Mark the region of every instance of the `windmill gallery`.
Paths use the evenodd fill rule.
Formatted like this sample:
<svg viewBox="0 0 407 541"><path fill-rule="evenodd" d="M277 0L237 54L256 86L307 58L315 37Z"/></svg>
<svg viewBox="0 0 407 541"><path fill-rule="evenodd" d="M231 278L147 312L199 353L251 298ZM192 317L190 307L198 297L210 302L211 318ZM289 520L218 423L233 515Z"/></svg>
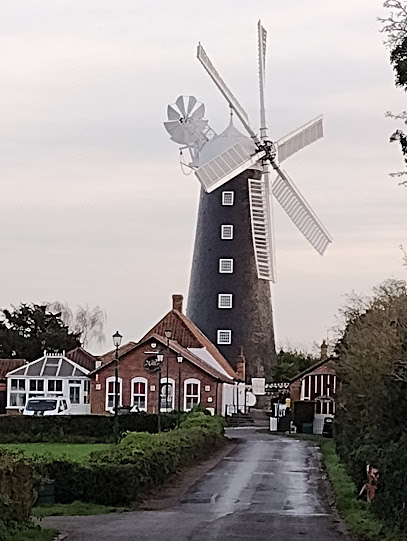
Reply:
<svg viewBox="0 0 407 541"><path fill-rule="evenodd" d="M188 300L187 315L217 347L234 368L242 347L246 358L246 372L248 377L270 377L275 354L275 345L270 287L270 282L276 282L272 210L272 198L276 199L292 221L318 253L322 255L332 239L287 173L280 166L281 162L323 136L323 120L320 116L274 143L268 137L265 104L265 66L267 33L259 20L258 27L258 52L260 99L260 130L258 135L251 125L247 114L218 73L200 43L197 50L198 59L226 100L231 110L230 124L222 133L216 134L205 118L205 107L192 96L181 96L167 110L168 119L164 125L172 140L181 146L181 163L191 168L201 185L201 192ZM246 130L247 135L242 134L233 124L234 114ZM182 163L182 150L188 151L190 163ZM270 179L274 169L277 178Z"/></svg>

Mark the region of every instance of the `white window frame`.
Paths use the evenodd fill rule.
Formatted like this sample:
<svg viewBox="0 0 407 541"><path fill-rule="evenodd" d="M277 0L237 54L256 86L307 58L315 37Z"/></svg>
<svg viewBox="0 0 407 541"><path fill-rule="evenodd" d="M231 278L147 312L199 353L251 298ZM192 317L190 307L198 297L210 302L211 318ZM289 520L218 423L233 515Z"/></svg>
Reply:
<svg viewBox="0 0 407 541"><path fill-rule="evenodd" d="M47 392L56 395L63 395L64 391L63 392L64 384L63 386L64 380L60 378L52 378L46 380L47 382ZM61 389L60 391L53 389L55 390L51 390L50 387L50 383L53 382L54 384L55 389L56 387L56 383L61 383Z"/></svg>
<svg viewBox="0 0 407 541"><path fill-rule="evenodd" d="M200 396L201 398L201 383L198 379L194 378L189 378L184 381L184 411L190 411L194 406L199 404L201 401ZM197 394L188 395L187 392L187 385L189 384L193 384L198 385L198 390ZM187 401L188 397L197 397L197 401L196 404L193 404L192 407L187 407Z"/></svg>
<svg viewBox="0 0 407 541"><path fill-rule="evenodd" d="M223 274L224 273L230 274L233 273L234 266L234 262L233 258L220 258L219 261L219 273ZM223 269L223 265L228 262L229 264L230 262L230 270L225 270Z"/></svg>
<svg viewBox="0 0 407 541"><path fill-rule="evenodd" d="M131 380L131 403L132 411L147 411L147 403L148 385L148 381L146 378L142 377L136 377ZM143 394L139 394L135 395L134 390L134 384L137 383L144 383L145 387L145 393ZM145 405L143 408L139 408L139 407L135 405L135 396L139 397L143 397L144 395Z"/></svg>
<svg viewBox="0 0 407 541"><path fill-rule="evenodd" d="M233 240L234 234L234 228L232 224L225 224L221 225L221 239L224 240Z"/></svg>
<svg viewBox="0 0 407 541"><path fill-rule="evenodd" d="M232 343L232 331L228 329L221 329L217 330L217 344L220 345L231 345ZM228 333L228 336L229 338L225 340L221 340L221 333Z"/></svg>
<svg viewBox="0 0 407 541"><path fill-rule="evenodd" d="M17 376L15 377L7 378L7 404L7 408L14 409L20 409L24 408L27 398L27 393L28 381L26 378ZM11 405L11 397L20 395L24 395L24 404ZM24 389L20 388L18 383L16 389L12 389L12 380L17 380L18 382L24 381ZM17 398L17 402L19 402L18 400Z"/></svg>
<svg viewBox="0 0 407 541"><path fill-rule="evenodd" d="M222 205L225 206L233 206L234 204L234 191L223 191L222 194ZM232 198L230 202L226 202L228 197Z"/></svg>
<svg viewBox="0 0 407 541"><path fill-rule="evenodd" d="M221 309L231 309L233 306L233 294L219 293L218 296L218 308Z"/></svg>
<svg viewBox="0 0 407 541"><path fill-rule="evenodd" d="M168 408L162 407L161 398L161 392L163 388L163 386L167 384L167 378L162 376L161 380L160 393L160 401L161 411L166 412L167 412L171 411L175 409L175 394L176 389L175 388L175 380L171 378L168 378L168 384L172 385L172 399L170 408Z"/></svg>
<svg viewBox="0 0 407 541"><path fill-rule="evenodd" d="M105 410L108 411L113 412L114 410L115 395L114 390L115 378L116 377L112 376L108 378L107 377L105 384L106 384L105 405ZM119 407L122 407L122 378L118 377L119 389ZM113 404L110 408L109 406L109 395L113 395ZM109 383L110 383L113 382L113 393L109 393Z"/></svg>
<svg viewBox="0 0 407 541"><path fill-rule="evenodd" d="M28 392L28 397L42 396L45 394L46 384L46 380L43 378L30 378L26 380L26 388L28 385L28 389L26 389L27 394ZM38 390L38 384L41 380L42 384L43 390ZM31 390L32 381L33 382L35 382L35 386L36 388L35 390Z"/></svg>

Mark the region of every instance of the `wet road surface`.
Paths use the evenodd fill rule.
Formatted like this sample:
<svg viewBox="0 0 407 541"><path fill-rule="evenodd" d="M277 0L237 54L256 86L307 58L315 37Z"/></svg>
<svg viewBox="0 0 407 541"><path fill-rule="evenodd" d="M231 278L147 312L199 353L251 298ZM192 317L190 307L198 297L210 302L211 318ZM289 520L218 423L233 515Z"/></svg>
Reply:
<svg viewBox="0 0 407 541"><path fill-rule="evenodd" d="M183 540L190 541L240 541L244 540L259 541L271 540L286 541L348 541L347 537L339 531L338 523L330 513L325 497L318 450L312 443L295 439L258 433L253 429L228 430L228 435L239 439L239 444L216 467L201 478L181 499L174 507L161 511L139 511L114 515L103 515L87 517L49 517L43 521L43 527L51 527L69 534L66 541L126 541L130 540L145 541Z"/></svg>

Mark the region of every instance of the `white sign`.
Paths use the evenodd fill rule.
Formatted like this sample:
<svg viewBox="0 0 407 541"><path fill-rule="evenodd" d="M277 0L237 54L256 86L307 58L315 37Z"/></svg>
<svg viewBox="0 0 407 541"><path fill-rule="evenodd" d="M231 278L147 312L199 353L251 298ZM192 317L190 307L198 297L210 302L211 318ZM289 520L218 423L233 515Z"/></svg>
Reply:
<svg viewBox="0 0 407 541"><path fill-rule="evenodd" d="M265 378L252 378L252 391L254 395L265 395Z"/></svg>

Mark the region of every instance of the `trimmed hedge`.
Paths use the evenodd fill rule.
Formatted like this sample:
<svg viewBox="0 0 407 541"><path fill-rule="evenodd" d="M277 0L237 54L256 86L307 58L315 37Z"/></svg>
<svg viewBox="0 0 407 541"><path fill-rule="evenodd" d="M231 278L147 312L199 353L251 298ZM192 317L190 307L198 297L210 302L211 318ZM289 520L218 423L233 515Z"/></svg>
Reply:
<svg viewBox="0 0 407 541"><path fill-rule="evenodd" d="M26 522L30 517L34 496L33 484L34 486L34 470L32 462L24 457L21 453L14 453L0 449L0 525L12 525L18 522Z"/></svg>
<svg viewBox="0 0 407 541"><path fill-rule="evenodd" d="M140 433L130 433L117 445L106 451L98 451L93 453L86 463L76 463L66 459L47 461L47 459L39 461L44 474L55 480L55 500L60 503L68 503L78 500L107 505L127 505L136 500L147 490L161 483L180 469L208 455L218 448L224 440L223 431L223 420L215 417L209 417L201 413L194 413L187 416L180 429L158 434Z"/></svg>
<svg viewBox="0 0 407 541"><path fill-rule="evenodd" d="M0 416L0 443L31 443L42 442L65 443L101 443L113 441L113 430L114 416L100 415L45 416L10 416ZM119 432L127 431L157 433L157 415L139 412L119 416ZM164 431L176 427L176 414L161 414L161 425Z"/></svg>

